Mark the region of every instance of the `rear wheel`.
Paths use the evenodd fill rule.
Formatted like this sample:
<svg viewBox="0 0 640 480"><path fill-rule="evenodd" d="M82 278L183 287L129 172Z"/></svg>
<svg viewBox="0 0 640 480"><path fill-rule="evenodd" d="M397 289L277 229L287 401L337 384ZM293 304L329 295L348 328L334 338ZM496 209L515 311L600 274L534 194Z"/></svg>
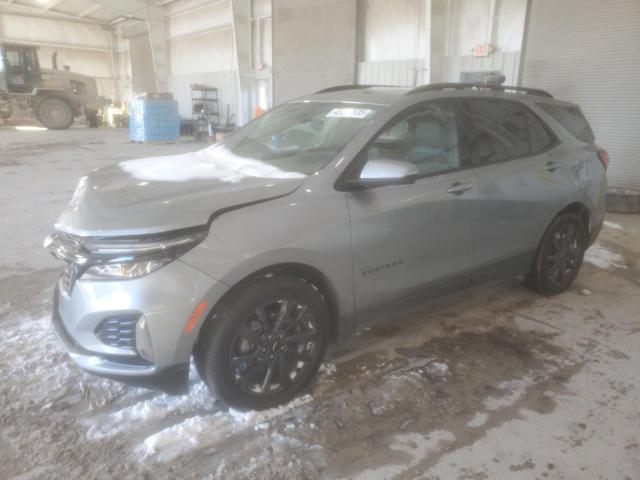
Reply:
<svg viewBox="0 0 640 480"><path fill-rule="evenodd" d="M49 129L58 130L66 129L73 123L74 117L71 106L64 100L59 98L51 97L41 100L38 104L36 110L36 116L40 123Z"/></svg>
<svg viewBox="0 0 640 480"><path fill-rule="evenodd" d="M532 269L526 283L533 289L540 293L550 295L560 293L569 287L577 275L581 265L587 244L587 233L581 218L571 213L564 213L557 216L547 229L537 250Z"/></svg>
<svg viewBox="0 0 640 480"><path fill-rule="evenodd" d="M305 281L289 275L280 275L257 279L223 301L211 319L203 328L195 350L195 362L201 376L210 389L228 405L241 409L265 409L287 402L309 383L322 361L328 341L328 312L322 297L315 288Z"/></svg>

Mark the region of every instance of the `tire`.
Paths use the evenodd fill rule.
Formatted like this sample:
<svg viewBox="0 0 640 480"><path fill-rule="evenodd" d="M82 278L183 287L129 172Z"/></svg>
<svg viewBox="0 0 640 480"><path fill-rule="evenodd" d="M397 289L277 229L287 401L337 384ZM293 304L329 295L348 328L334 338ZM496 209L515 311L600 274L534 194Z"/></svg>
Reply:
<svg viewBox="0 0 640 480"><path fill-rule="evenodd" d="M39 122L48 129L57 130L67 129L73 123L74 117L73 111L70 105L63 99L54 97L50 97L42 100L37 104L36 111L36 115Z"/></svg>
<svg viewBox="0 0 640 480"><path fill-rule="evenodd" d="M588 241L587 232L583 222L577 215L567 212L559 215L553 220L545 232L539 245L535 256L533 266L526 283L530 288L543 295L555 295L567 289L575 279L580 269Z"/></svg>
<svg viewBox="0 0 640 480"><path fill-rule="evenodd" d="M329 314L323 298L312 285L292 275L280 274L274 276L258 278L224 299L203 327L194 351L196 366L201 377L213 394L231 407L243 410L260 410L273 407L289 401L308 384L323 360L329 337Z"/></svg>

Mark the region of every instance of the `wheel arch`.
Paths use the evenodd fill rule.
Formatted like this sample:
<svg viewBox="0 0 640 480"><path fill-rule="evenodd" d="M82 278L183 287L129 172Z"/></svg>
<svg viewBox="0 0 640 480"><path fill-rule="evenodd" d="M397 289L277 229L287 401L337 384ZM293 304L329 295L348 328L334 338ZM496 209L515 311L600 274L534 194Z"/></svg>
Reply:
<svg viewBox="0 0 640 480"><path fill-rule="evenodd" d="M532 265L545 234L557 217L565 213L571 213L577 215L582 221L589 238L591 235L591 230L592 226L591 221L591 212L589 208L585 203L579 201L575 201L570 203L560 210L545 224L543 229L539 234L535 248L535 253L531 258L531 265ZM531 266L529 268L530 271Z"/></svg>
<svg viewBox="0 0 640 480"><path fill-rule="evenodd" d="M558 216L563 213L572 213L578 216L582 221L586 231L588 235L590 235L592 226L591 221L591 212L588 206L582 202L576 201L578 202L573 202L568 205L557 214L552 221Z"/></svg>
<svg viewBox="0 0 640 480"><path fill-rule="evenodd" d="M193 348L195 349L197 344L204 329L204 325L212 320L219 305L226 299L233 295L256 279L281 274L289 274L299 278L313 286L320 294L326 304L329 314L329 326L330 340L338 339L340 311L338 296L336 291L333 285L327 276L317 268L307 264L294 262L284 262L275 264L262 268L247 275L232 285L224 295L218 299L211 309L209 314L202 324L194 343Z"/></svg>

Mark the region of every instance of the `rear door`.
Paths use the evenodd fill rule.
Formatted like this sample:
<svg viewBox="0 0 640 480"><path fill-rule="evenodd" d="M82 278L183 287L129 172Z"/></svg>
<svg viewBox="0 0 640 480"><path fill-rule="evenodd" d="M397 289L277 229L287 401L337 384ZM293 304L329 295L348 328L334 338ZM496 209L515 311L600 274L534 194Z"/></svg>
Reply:
<svg viewBox="0 0 640 480"><path fill-rule="evenodd" d="M367 160L378 159L401 160L415 164L421 176L414 184L381 187L368 190L346 192L352 230L354 279L360 323L368 323L380 317L456 290L464 289L469 285L475 214L475 197L473 173L466 169L459 139L457 110L453 101L435 101L409 109L381 131L361 154L364 158L358 159L364 164Z"/></svg>
<svg viewBox="0 0 640 480"><path fill-rule="evenodd" d="M473 268L472 283L477 284L504 277L521 275L527 272L538 242L548 223L556 212L564 205L573 188L573 175L562 158L555 135L533 111L520 102L493 98L470 98L461 100L464 129L464 138L476 176L478 217L473 253Z"/></svg>

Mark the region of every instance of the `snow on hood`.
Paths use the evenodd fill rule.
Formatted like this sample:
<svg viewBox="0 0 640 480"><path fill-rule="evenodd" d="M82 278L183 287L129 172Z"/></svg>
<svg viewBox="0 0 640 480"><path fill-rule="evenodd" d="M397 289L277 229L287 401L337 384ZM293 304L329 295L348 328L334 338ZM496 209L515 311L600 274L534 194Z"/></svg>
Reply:
<svg viewBox="0 0 640 480"><path fill-rule="evenodd" d="M84 236L112 236L152 234L207 224L213 213L241 205L265 201L293 193L302 183L307 176L296 172L287 172L259 160L238 157L232 154L222 145L216 145L193 153L171 156L146 158L127 161L97 170L81 180L68 207L64 210L55 225L56 229L67 233Z"/></svg>
<svg viewBox="0 0 640 480"><path fill-rule="evenodd" d="M220 143L195 152L177 155L145 158L120 162L118 167L138 179L152 181L183 182L193 180L201 180L213 179L231 183L237 183L246 177L273 178L305 178L304 174L296 172L288 172L259 160L240 157L228 150L224 144Z"/></svg>

